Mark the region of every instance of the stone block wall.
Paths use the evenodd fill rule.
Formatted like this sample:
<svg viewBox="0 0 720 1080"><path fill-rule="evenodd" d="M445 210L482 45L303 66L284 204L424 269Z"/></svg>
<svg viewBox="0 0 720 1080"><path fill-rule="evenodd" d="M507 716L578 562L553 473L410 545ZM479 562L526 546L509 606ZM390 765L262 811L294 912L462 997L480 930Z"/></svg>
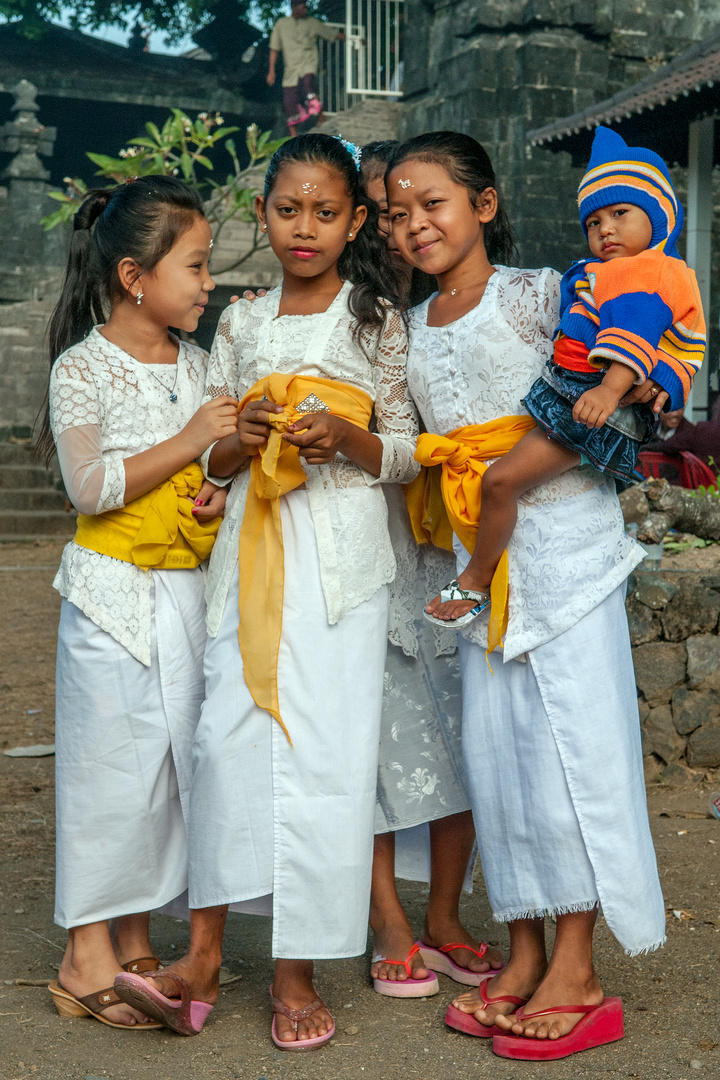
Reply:
<svg viewBox="0 0 720 1080"><path fill-rule="evenodd" d="M404 138L428 130L448 128L471 134L486 146L504 189L518 241L520 266L551 265L561 270L586 253L577 218L575 196L580 170L573 168L570 155L527 146L525 132L596 103L644 77L720 26L720 7L693 0L606 0L600 2L557 0L408 0L403 107L399 135Z"/></svg>
<svg viewBox="0 0 720 1080"><path fill-rule="evenodd" d="M0 303L0 429L17 426L31 429L44 402L49 372L49 363L45 342L46 329L55 300L39 301L32 300L18 303Z"/></svg>
<svg viewBox="0 0 720 1080"><path fill-rule="evenodd" d="M703 770L720 766L720 636L717 629L720 616L720 572L665 570L633 573L629 578L626 602L638 694L646 776L651 779L661 774L665 779L686 776L688 769Z"/></svg>

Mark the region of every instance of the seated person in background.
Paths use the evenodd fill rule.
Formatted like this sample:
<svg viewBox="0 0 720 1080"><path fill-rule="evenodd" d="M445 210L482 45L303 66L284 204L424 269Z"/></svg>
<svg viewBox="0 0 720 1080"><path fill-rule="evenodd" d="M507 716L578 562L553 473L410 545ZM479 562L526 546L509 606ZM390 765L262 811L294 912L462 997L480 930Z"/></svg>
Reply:
<svg viewBox="0 0 720 1080"><path fill-rule="evenodd" d="M680 413L680 422L675 425L675 431L664 438L658 433L654 439L647 443L644 449L662 452L671 455L687 450L717 471L720 466L720 397L712 408L709 420L693 424ZM676 413L661 413L661 419L675 417ZM668 422L664 419L664 426Z"/></svg>

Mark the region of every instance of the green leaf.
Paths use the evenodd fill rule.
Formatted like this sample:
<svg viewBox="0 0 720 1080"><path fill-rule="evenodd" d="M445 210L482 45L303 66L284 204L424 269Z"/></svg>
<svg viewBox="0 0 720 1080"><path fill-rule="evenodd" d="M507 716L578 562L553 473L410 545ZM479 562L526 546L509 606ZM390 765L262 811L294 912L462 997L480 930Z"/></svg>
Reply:
<svg viewBox="0 0 720 1080"><path fill-rule="evenodd" d="M160 132L157 126L154 122L147 122L145 125L145 129L152 138L155 144L159 144L162 141Z"/></svg>
<svg viewBox="0 0 720 1080"><path fill-rule="evenodd" d="M183 152L181 156L180 163L181 168L185 181L190 180L193 175L193 164L191 156L187 152Z"/></svg>

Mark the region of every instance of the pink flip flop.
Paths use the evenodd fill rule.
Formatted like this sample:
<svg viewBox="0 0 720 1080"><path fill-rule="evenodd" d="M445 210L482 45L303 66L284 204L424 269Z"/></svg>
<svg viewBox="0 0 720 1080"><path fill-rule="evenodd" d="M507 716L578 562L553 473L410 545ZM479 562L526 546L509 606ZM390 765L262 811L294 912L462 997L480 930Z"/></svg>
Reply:
<svg viewBox="0 0 720 1080"><path fill-rule="evenodd" d="M280 1039L277 1033L276 1015L273 1015L271 1034L274 1043L280 1050L292 1052L300 1052L316 1050L328 1042L335 1035L335 1025L333 1021L331 1028L326 1034L312 1039L298 1040L288 1042ZM293 1022L295 1031L297 1033L299 1021L307 1018L320 1008L326 1008L325 1003L318 996L309 1004L300 1010L292 1009L273 995L273 988L271 984L270 993L273 1013L283 1015Z"/></svg>
<svg viewBox="0 0 720 1080"><path fill-rule="evenodd" d="M622 999L615 997L606 997L599 1006L558 1006L527 1014L522 1009L518 1010L518 1019L525 1020L552 1013L584 1013L582 1017L569 1033L556 1039L537 1039L505 1032L493 1037L493 1051L498 1056L522 1060L553 1060L566 1057L575 1053L622 1039L624 1034Z"/></svg>
<svg viewBox="0 0 720 1080"><path fill-rule="evenodd" d="M436 972L441 973L464 985L477 986L482 982L499 974L503 967L496 969L491 968L485 972L474 972L460 966L447 954L456 949L465 949L473 953L480 959L484 957L489 947L484 941L478 949L463 943L451 943L438 948L429 946L418 940L417 945L425 966Z"/></svg>
<svg viewBox="0 0 720 1080"><path fill-rule="evenodd" d="M448 1008L445 1017L445 1024L450 1027L463 1033L476 1037L485 1038L508 1035L506 1031L496 1025L488 1026L482 1024L471 1014L466 1013L451 1004ZM524 1005L528 999L509 995L501 995L491 998L487 994L487 980L478 985L480 998L485 1006L505 1001L518 1006Z"/></svg>
<svg viewBox="0 0 720 1080"><path fill-rule="evenodd" d="M189 986L183 978L171 972L161 971L154 973L149 973L144 977L124 972L115 977L114 990L122 1000L171 1029L182 1035L191 1036L199 1034L213 1006L205 1002L192 1000ZM168 998L148 981L155 978L169 978L179 987L180 999Z"/></svg>
<svg viewBox="0 0 720 1080"><path fill-rule="evenodd" d="M416 942L411 948L404 960L394 960L381 955L374 955L371 963L382 962L404 967L409 978L401 981L376 978L373 979L373 988L379 995L401 998L417 998L431 996L439 992L439 983L435 974L431 971L427 977L420 979L412 977L411 959L422 950Z"/></svg>

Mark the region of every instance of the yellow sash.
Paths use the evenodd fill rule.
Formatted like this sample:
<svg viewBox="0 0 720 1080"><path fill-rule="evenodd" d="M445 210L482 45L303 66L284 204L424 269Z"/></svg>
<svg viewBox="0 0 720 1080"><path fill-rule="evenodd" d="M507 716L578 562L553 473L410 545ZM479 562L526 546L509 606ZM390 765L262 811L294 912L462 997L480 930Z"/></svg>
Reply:
<svg viewBox="0 0 720 1080"><path fill-rule="evenodd" d="M451 431L447 437L425 433L419 436L415 457L426 468L406 489L406 499L417 543L431 543L452 551L452 532L458 536L466 550L473 553L481 510L481 479L488 466L485 461L503 456L536 425L529 416L509 416L481 425L474 425ZM498 646L507 628L508 574L507 552L503 552L491 583L491 611L488 632L488 653Z"/></svg>
<svg viewBox="0 0 720 1080"><path fill-rule="evenodd" d="M200 466L192 462L159 485L120 508L94 516L78 515L75 540L78 545L146 569L176 569L195 568L210 555L222 519L218 517L206 523L198 522L192 512L193 505L204 479Z"/></svg>
<svg viewBox="0 0 720 1080"><path fill-rule="evenodd" d="M280 716L277 680L277 662L282 626L284 583L284 555L280 506L280 497L305 483L306 475L301 464L297 447L285 441L282 436L291 424L307 413L328 411L362 428L368 428L373 408L372 399L362 390L334 380L275 373L255 383L240 402L239 412L251 401L265 398L284 407L283 413L270 414L271 433L266 444L254 450L250 466L251 475L244 515L239 537L239 641L246 682L254 700L279 722L290 742L290 736Z"/></svg>

